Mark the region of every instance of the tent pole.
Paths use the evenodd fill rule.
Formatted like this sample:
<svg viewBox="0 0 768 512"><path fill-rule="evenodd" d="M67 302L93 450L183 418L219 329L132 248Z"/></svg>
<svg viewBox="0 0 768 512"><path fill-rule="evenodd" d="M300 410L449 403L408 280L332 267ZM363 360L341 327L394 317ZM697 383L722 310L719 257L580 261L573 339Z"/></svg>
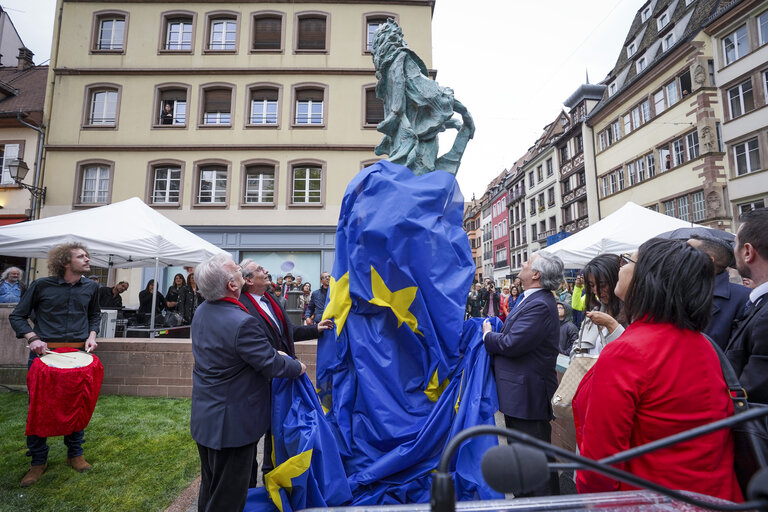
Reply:
<svg viewBox="0 0 768 512"><path fill-rule="evenodd" d="M155 333L154 329L155 325L155 319L156 309L157 295L159 288L158 276L159 258L155 256L154 279L154 292L152 298L151 320L150 325L150 338L155 338Z"/></svg>
<svg viewBox="0 0 768 512"><path fill-rule="evenodd" d="M112 256L110 253L109 258L108 264L108 268L107 283L106 281L107 286L114 286L114 283L112 283L113 271L113 267L114 263L113 262Z"/></svg>

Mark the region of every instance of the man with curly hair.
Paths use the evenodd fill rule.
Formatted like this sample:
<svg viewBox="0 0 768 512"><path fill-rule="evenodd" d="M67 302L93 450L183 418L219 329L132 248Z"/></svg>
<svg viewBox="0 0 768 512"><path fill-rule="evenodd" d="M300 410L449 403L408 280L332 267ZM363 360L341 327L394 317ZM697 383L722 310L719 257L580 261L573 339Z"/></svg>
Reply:
<svg viewBox="0 0 768 512"><path fill-rule="evenodd" d="M90 271L89 253L81 243L68 243L53 248L49 253L48 265L50 276L38 279L33 282L9 318L18 338L24 338L30 349L28 369L35 359L53 348L70 347L93 351L97 346L96 337L99 327L101 314L98 299L99 285L83 276ZM49 449L45 438L29 434L27 438L28 456L32 456L31 467L20 483L23 488L35 484L47 468L47 457ZM83 454L84 430L79 430L63 437L67 449L67 464L79 472L88 471L92 466L85 461ZM27 321L34 317L34 328Z"/></svg>

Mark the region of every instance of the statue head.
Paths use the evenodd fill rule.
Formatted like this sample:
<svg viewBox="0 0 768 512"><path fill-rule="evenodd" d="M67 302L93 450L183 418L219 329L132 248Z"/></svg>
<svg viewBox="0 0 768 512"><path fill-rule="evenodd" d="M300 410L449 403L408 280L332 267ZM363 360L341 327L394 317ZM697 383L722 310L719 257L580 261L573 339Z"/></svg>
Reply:
<svg viewBox="0 0 768 512"><path fill-rule="evenodd" d="M400 48L407 47L407 44L403 38L402 30L393 18L388 18L386 22L380 25L374 36L372 44L372 53L375 67L379 69L381 64L386 58L389 55Z"/></svg>

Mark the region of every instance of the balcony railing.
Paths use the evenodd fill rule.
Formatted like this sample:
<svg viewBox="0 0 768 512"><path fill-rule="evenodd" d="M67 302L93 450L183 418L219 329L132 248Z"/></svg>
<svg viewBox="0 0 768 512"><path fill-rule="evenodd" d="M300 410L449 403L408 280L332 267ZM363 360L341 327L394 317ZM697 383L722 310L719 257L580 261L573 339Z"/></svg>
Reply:
<svg viewBox="0 0 768 512"><path fill-rule="evenodd" d="M506 260L500 260L495 263L494 268L499 269L497 268L502 268L508 266L508 261Z"/></svg>

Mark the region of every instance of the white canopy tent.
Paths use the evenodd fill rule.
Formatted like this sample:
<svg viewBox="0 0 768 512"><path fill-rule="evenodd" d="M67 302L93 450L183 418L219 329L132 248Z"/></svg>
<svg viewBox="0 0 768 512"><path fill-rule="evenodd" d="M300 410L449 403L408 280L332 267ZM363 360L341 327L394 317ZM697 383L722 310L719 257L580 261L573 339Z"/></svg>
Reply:
<svg viewBox="0 0 768 512"><path fill-rule="evenodd" d="M661 214L628 201L623 207L589 227L542 250L547 253L556 255L562 259L566 268L582 268L594 257L603 253L611 253L618 254L635 251L642 243L658 235L679 228L699 225Z"/></svg>
<svg viewBox="0 0 768 512"><path fill-rule="evenodd" d="M138 198L134 198L104 206L23 223L0 227L0 254L12 256L46 258L49 250L58 245L69 242L81 242L88 248L92 265L108 267L111 274L112 267L125 268L155 266L155 281L157 288L158 265L195 265L223 250L185 229L151 208ZM155 296L154 296L150 326L154 326Z"/></svg>

